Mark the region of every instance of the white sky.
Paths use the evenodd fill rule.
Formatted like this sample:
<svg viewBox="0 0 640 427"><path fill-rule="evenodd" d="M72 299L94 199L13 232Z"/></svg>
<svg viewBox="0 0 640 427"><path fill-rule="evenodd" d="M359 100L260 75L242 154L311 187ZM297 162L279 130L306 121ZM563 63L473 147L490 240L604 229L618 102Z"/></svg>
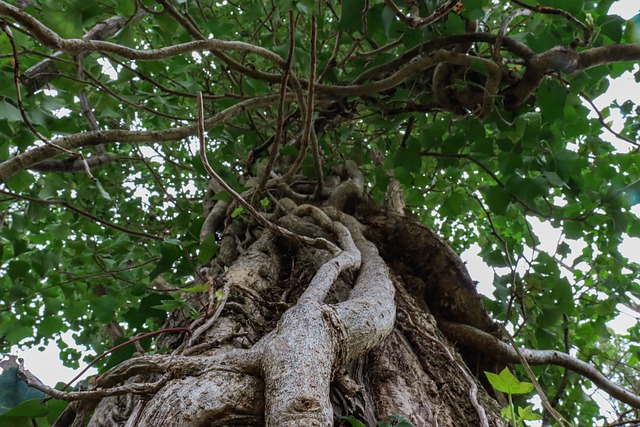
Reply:
<svg viewBox="0 0 640 427"><path fill-rule="evenodd" d="M52 386L59 382L65 382L74 377L78 371L64 367L58 357L59 351L56 344L52 342L44 348L42 352L35 349L24 351L17 351L14 347L14 353L25 359L25 366L45 383ZM477 244L460 256L465 261L473 279L479 282L478 291L485 295L491 297L493 292L493 270L486 265L478 256L479 248ZM632 99L635 103L640 104L640 84L636 83L632 75L628 74L613 82L608 92L595 101L599 108L609 104L614 99L618 99L621 103L628 99ZM529 218L533 225L541 241L541 249L553 253L557 244L560 232L534 218ZM622 0L613 5L610 11L628 19L640 13L640 0ZM640 238L626 238L621 245L620 249L623 254L633 260L640 263ZM624 331L638 320L627 310L620 307L622 314L611 325L616 331ZM62 336L68 345L75 345L70 332ZM95 369L90 369L84 377L95 374ZM574 252L579 253L580 248L574 245Z"/></svg>

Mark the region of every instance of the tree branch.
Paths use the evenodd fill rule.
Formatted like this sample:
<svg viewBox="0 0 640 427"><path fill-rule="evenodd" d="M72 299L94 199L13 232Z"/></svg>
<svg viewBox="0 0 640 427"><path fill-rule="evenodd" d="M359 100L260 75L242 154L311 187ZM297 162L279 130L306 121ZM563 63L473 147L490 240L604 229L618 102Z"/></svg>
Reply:
<svg viewBox="0 0 640 427"><path fill-rule="evenodd" d="M197 124L161 130L143 131L117 130L107 130L92 132L79 133L58 138L52 141L58 146L69 150L84 147L116 142L131 143L153 143L179 140L197 134ZM21 170L27 169L54 156L60 152L51 146L43 145L17 155L10 159L0 163L0 183L5 182ZM224 123L233 117L252 108L270 105L279 101L279 95L268 95L261 97L256 97L238 103L224 110L205 120L204 125L207 130ZM288 99L294 95L287 94Z"/></svg>
<svg viewBox="0 0 640 427"><path fill-rule="evenodd" d="M437 22L444 18L447 14L458 7L459 0L448 0L442 5L435 10L432 14L427 17L423 18L412 16L408 16L401 12L393 0L385 0L385 5L391 9L401 21L411 28L419 28L427 26Z"/></svg>
<svg viewBox="0 0 640 427"><path fill-rule="evenodd" d="M527 4L519 0L513 0L511 1L526 9L536 12L546 14L560 15L564 17L579 27L583 31L584 39L581 43L579 41L575 44L586 45L590 44L593 31L590 28L567 11L560 9L552 7L539 5L533 6Z"/></svg>
<svg viewBox="0 0 640 427"><path fill-rule="evenodd" d="M54 58L45 59L39 62L24 72L21 79L27 90L27 96L31 95L46 85L57 73L57 68L53 60L56 57L64 53L60 51L52 55ZM146 11L139 8L133 17L120 16L116 16L108 18L103 21L99 22L83 36L83 40L105 40L113 36L128 25L141 19L146 15Z"/></svg>
<svg viewBox="0 0 640 427"><path fill-rule="evenodd" d="M636 61L640 60L640 43L633 44L614 44L593 48L579 53L578 65L576 71L582 71L596 66L615 62Z"/></svg>
<svg viewBox="0 0 640 427"><path fill-rule="evenodd" d="M13 19L28 30L34 38L45 46L73 54L80 54L89 52L112 53L133 60L145 61L162 60L180 54L206 50L220 50L243 51L255 54L271 61L282 67L286 63L280 56L266 49L247 43L238 41L206 40L199 40L156 49L144 50L134 49L114 43L97 40L71 39L64 39L52 30L30 15L4 1L0 1L0 14Z"/></svg>
<svg viewBox="0 0 640 427"><path fill-rule="evenodd" d="M105 166L109 164L124 159L121 157L108 154L104 154L85 158L85 161L70 157L66 159L56 160L52 159L41 162L29 168L29 169L40 172L56 172L71 173L86 172L86 166L92 169Z"/></svg>
<svg viewBox="0 0 640 427"><path fill-rule="evenodd" d="M96 216L88 212L74 206L65 201L59 200L49 200L39 199L14 193L6 190L0 189L0 193L11 197L15 199L27 201L33 203L37 203L55 206L60 206L70 210L95 222L133 236L156 240L163 240L162 237L146 233L141 231L133 230L126 228Z"/></svg>
<svg viewBox="0 0 640 427"><path fill-rule="evenodd" d="M530 365L543 365L552 364L565 367L591 380L594 384L614 398L636 408L640 408L640 397L612 382L594 367L565 353L553 350L538 350L523 348L519 350ZM448 338L499 360L511 363L521 363L518 355L512 347L491 335L469 325L447 322L440 322L439 327L446 334Z"/></svg>
<svg viewBox="0 0 640 427"><path fill-rule="evenodd" d="M280 89L280 100L278 104L277 112L276 127L271 146L269 148L269 156L267 164L263 169L258 171L258 183L254 190L251 204L256 207L258 199L261 195L273 169L282 141L284 129L285 115L285 97L287 90L287 86L294 55L295 43L295 23L293 10L289 10L289 44L286 62L283 73Z"/></svg>

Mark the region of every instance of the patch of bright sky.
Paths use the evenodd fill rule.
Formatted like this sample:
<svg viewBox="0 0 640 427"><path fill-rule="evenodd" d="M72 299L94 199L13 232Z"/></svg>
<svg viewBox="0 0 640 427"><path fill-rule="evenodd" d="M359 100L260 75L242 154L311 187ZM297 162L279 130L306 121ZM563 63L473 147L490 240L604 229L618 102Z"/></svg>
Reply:
<svg viewBox="0 0 640 427"><path fill-rule="evenodd" d="M596 107L600 110L615 101L621 104L628 100L640 105L640 85L636 82L632 73L626 71L621 77L611 80L609 88L606 93L594 100ZM478 292L492 299L494 289L493 282L494 270L485 264L479 257L480 247L476 243L461 255L473 279L478 281ZM554 255L556 246L561 240L561 230L552 227L548 222L543 222L533 216L528 219L540 241L539 249ZM637 314L620 304L616 307L621 313L615 320L609 323L610 327L619 333L623 333L638 321ZM640 13L640 2L636 0L624 0L614 3L610 10L610 14L617 14L625 19L630 19ZM620 252L631 261L640 263L640 239L623 235L623 241L619 247ZM617 150L622 153L629 152L633 147L626 142L620 140L607 131L603 130L602 138L612 143ZM573 261L586 245L584 241L572 241L567 241L571 246L572 250L567 259L563 260L565 264L572 265ZM620 131L623 126L623 121L617 109L611 109L611 116L607 121L614 131ZM640 204L634 206L631 210L635 215L640 216ZM585 104L591 110L590 119L597 116L589 105ZM577 268L586 268L578 264ZM506 274L503 270L498 274Z"/></svg>

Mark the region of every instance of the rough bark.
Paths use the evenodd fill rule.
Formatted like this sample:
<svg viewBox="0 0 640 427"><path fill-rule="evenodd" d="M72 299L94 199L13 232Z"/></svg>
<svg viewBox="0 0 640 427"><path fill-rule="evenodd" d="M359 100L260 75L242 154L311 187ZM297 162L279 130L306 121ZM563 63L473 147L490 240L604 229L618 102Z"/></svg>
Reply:
<svg viewBox="0 0 640 427"><path fill-rule="evenodd" d="M269 219L297 234L329 242L318 248L276 235L245 218L209 221L206 231L234 237L221 244L221 254L202 270L213 289L222 287L226 296L212 305L216 314L205 315L191 324L192 335L165 337L157 342L174 347L169 354L143 355L133 358L98 378L91 388L105 395L73 403L56 425L83 425L88 419L90 426L122 425L151 426L226 426L230 425L303 426L339 425L342 416L354 416L371 426L390 416L401 416L416 426L502 426L499 406L474 377L481 359L468 352L461 357L439 329L438 321L456 321L494 334L496 330L484 309L464 266L454 252L431 231L409 217L377 206L362 193L362 179L350 163L341 180L329 179L328 198L299 206L284 194L308 200L315 189L293 183L284 189ZM206 214L217 211L209 202ZM464 361L476 363L471 371ZM176 316L168 326L177 326Z"/></svg>

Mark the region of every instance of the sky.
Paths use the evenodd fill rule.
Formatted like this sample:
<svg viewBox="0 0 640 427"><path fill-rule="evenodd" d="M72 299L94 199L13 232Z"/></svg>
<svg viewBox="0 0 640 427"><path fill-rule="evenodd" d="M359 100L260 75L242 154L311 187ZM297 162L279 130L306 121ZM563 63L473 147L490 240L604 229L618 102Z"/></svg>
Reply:
<svg viewBox="0 0 640 427"><path fill-rule="evenodd" d="M36 349L24 351L19 351L15 347L13 353L24 359L26 368L32 372L45 383L52 386L59 382L65 382L74 377L79 370L74 370L64 367L58 357L59 351L55 343L51 342L47 346L41 347L43 351ZM484 263L478 255L480 249L476 244L461 255L473 279L478 282L478 290L482 294L491 298L493 291L493 270ZM616 98L621 103L629 99L640 105L640 83L636 82L631 74L628 73L613 81L608 92L595 101L596 105L600 108L610 104ZM553 228L547 223L543 223L536 218L529 218L535 230L541 241L540 249L554 252L561 232ZM628 19L640 13L640 0L621 0L612 7L611 12ZM623 255L636 262L640 263L640 238L625 238L620 248ZM619 307L622 313L610 326L618 332L623 331L639 320L627 309ZM70 333L65 333L63 337L64 341L71 346L74 342ZM578 254L582 250L578 242L573 245L573 253ZM95 374L95 370L91 369L84 376ZM640 208L635 212L640 216ZM614 121L613 128L617 126Z"/></svg>

